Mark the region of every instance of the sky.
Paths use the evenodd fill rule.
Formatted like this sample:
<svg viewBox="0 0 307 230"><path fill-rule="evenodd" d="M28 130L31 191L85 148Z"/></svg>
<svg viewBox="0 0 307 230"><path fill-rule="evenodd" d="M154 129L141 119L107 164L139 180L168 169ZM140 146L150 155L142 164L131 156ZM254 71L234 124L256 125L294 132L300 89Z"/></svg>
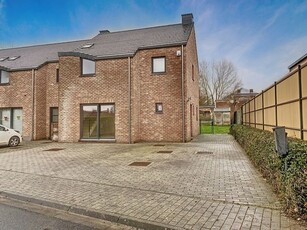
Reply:
<svg viewBox="0 0 307 230"><path fill-rule="evenodd" d="M0 48L18 47L39 44L51 43L91 38L98 34L99 30L105 29L115 31L154 26L181 23L181 14L193 13L197 39L198 55L199 62L206 61L218 61L224 59L231 61L236 68L245 88L252 89L258 92L267 88L280 79L288 72L288 66L307 53L307 0L85 0L0 0Z"/></svg>

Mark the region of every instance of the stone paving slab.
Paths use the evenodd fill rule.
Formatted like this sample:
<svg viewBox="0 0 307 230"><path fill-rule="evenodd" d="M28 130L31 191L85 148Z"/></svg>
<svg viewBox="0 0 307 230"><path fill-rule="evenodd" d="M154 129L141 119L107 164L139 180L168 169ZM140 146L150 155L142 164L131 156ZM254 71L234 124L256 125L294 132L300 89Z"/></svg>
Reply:
<svg viewBox="0 0 307 230"><path fill-rule="evenodd" d="M183 144L175 144L165 143L165 147L152 144L137 144L127 145L123 144L71 143L38 144L31 148L6 153L0 148L0 192L34 199L100 213L118 218L136 220L132 223L143 223L177 229L306 229L283 215L280 209L280 204L269 186L250 162L240 147L230 135L201 135L192 142ZM128 166L134 161L151 162L148 166ZM196 154L200 151L205 152L213 152L213 154ZM54 148L59 148L64 150L54 151L45 151ZM161 151L173 151L170 153L157 153Z"/></svg>

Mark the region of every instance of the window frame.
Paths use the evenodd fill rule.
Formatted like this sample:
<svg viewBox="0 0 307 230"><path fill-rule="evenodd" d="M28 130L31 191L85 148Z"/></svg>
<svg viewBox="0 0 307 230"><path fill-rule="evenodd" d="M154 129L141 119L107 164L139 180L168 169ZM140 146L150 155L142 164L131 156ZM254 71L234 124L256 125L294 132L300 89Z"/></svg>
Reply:
<svg viewBox="0 0 307 230"><path fill-rule="evenodd" d="M163 114L163 103L159 102L160 103L155 103L155 113L158 114ZM160 110L159 111L159 107L160 105L162 109Z"/></svg>
<svg viewBox="0 0 307 230"><path fill-rule="evenodd" d="M80 66L81 72L80 76L83 77L95 77L96 75L96 61L90 59L84 58L80 58ZM90 73L86 74L83 73L83 60L91 61L94 62L94 73Z"/></svg>
<svg viewBox="0 0 307 230"><path fill-rule="evenodd" d="M10 73L9 72L2 69L0 69L0 85L3 85L1 86L5 85L9 85L10 83ZM2 83L2 73L3 71L7 73L8 73L8 82L4 83Z"/></svg>
<svg viewBox="0 0 307 230"><path fill-rule="evenodd" d="M151 71L153 75L167 74L166 73L166 56L154 56L156 57L152 57L151 60ZM154 60L156 59L160 59L163 58L164 60L164 71L162 72L163 71L159 72L154 72Z"/></svg>
<svg viewBox="0 0 307 230"><path fill-rule="evenodd" d="M194 68L194 64L192 64L192 80L195 81L195 75L194 77L195 72Z"/></svg>
<svg viewBox="0 0 307 230"><path fill-rule="evenodd" d="M80 131L79 140L82 141L103 141L101 142L108 141L116 141L116 104L111 102L112 103L81 103L80 106ZM114 108L114 120L115 118L114 125L114 138L101 138L99 137L100 131L100 120L101 106L105 106L103 105L109 106L113 106ZM84 138L83 135L83 128L84 130L83 123L83 117L84 119L83 108L85 106L97 106L97 112L96 116L97 122L97 138Z"/></svg>
<svg viewBox="0 0 307 230"><path fill-rule="evenodd" d="M56 83L60 82L59 81L60 76L59 75L59 68L57 68L56 71Z"/></svg>

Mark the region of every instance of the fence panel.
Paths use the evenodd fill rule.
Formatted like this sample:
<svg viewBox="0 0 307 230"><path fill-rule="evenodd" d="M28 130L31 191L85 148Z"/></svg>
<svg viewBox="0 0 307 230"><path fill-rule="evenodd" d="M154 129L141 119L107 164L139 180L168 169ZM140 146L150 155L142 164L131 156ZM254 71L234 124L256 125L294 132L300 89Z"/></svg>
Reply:
<svg viewBox="0 0 307 230"><path fill-rule="evenodd" d="M243 118L243 124L262 129L272 131L272 128L276 126L285 126L288 136L307 140L307 63L300 67L290 73L284 78L270 87L242 106Z"/></svg>

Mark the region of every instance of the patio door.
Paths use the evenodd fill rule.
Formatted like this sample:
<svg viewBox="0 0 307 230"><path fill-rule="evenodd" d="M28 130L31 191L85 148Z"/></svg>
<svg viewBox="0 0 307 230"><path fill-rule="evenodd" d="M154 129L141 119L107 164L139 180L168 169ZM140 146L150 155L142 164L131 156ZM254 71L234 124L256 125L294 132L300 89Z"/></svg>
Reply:
<svg viewBox="0 0 307 230"><path fill-rule="evenodd" d="M104 139L115 139L115 104L97 104L93 105L81 105L81 139L91 139L95 140Z"/></svg>

